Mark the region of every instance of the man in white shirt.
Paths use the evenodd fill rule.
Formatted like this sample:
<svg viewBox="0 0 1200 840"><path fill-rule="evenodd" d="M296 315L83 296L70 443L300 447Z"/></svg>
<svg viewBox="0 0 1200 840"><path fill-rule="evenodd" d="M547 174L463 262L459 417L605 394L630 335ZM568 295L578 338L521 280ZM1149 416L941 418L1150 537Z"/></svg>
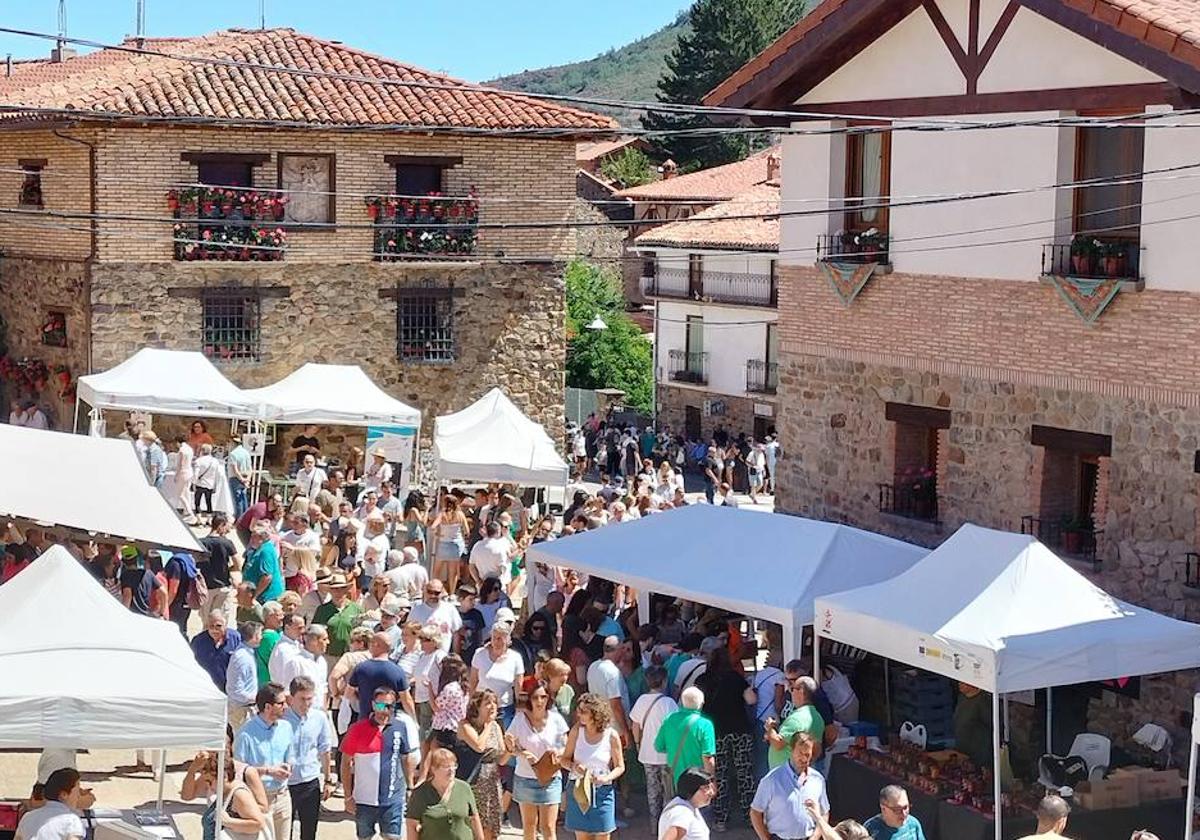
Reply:
<svg viewBox="0 0 1200 840"><path fill-rule="evenodd" d="M415 621L423 626L431 624L436 625L440 632L440 647L445 652L449 652L452 639L462 626L461 616L455 605L443 600L444 586L442 580L434 578L428 581L424 588L422 601L411 608L409 621Z"/></svg>
<svg viewBox="0 0 1200 840"><path fill-rule="evenodd" d="M325 626L318 624L312 624L304 631L302 648L284 659L280 665L278 677L284 678L280 685L291 685L292 680L299 676L306 676L314 682L315 708L324 709L328 686L328 667L325 656L329 641L329 636ZM270 669L273 681L276 675L274 669Z"/></svg>
<svg viewBox="0 0 1200 840"><path fill-rule="evenodd" d="M310 551L319 558L322 549L320 533L310 528L310 521L307 514L296 514L290 517L291 529L281 534L279 547L286 577L297 571L296 561L289 556L297 549L302 549Z"/></svg>
<svg viewBox="0 0 1200 840"><path fill-rule="evenodd" d="M486 537L477 542L470 552L470 570L477 586L482 586L483 581L489 578L498 578L506 589L510 581L511 573L510 552L512 544L507 535L502 535L502 527L498 521L492 521L486 525Z"/></svg>
<svg viewBox="0 0 1200 840"><path fill-rule="evenodd" d="M654 744L664 719L679 708L666 691L666 670L661 666L653 665L645 669L644 675L647 683L648 692L640 696L630 711L633 739L638 745L638 758L644 769L646 778L649 813L652 824L657 824L665 800L673 787L673 772L664 753L656 749Z"/></svg>
<svg viewBox="0 0 1200 840"><path fill-rule="evenodd" d="M388 552L388 570L384 574L388 580L391 594L402 597L406 597L411 601L421 600L424 587L429 580L428 573L420 563L418 551L409 545L401 550L393 549Z"/></svg>
<svg viewBox="0 0 1200 840"><path fill-rule="evenodd" d="M619 668L618 664L624 653L624 646L616 636L611 635L604 638L603 657L592 663L587 670L587 686L588 692L608 701L612 711L612 724L619 734L624 745L631 743L629 723L627 717L629 705L627 687Z"/></svg>
<svg viewBox="0 0 1200 840"><path fill-rule="evenodd" d="M287 661L301 652L305 625L304 617L295 613L285 618L278 641L272 650L268 663L268 672L272 681L280 685L290 684L284 678L284 668Z"/></svg>
<svg viewBox="0 0 1200 840"><path fill-rule="evenodd" d="M309 500L314 499L316 495L322 488L327 479L325 471L316 466L315 457L311 454L306 454L303 459L301 468L297 473L294 481L294 485L297 493L306 496Z"/></svg>
<svg viewBox="0 0 1200 840"><path fill-rule="evenodd" d="M47 780L44 790L45 804L35 810L29 811L20 819L15 834L15 840L84 840L85 829L76 810L82 793L79 772L73 768L68 767L53 771Z"/></svg>

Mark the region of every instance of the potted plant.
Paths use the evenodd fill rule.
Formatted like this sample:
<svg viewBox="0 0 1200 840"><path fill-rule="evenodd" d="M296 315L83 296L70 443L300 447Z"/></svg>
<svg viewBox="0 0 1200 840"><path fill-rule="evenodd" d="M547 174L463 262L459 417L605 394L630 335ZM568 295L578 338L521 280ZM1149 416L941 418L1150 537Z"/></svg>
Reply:
<svg viewBox="0 0 1200 840"><path fill-rule="evenodd" d="M1095 261L1100 244L1098 241L1089 236L1077 234L1072 239L1070 246L1071 266L1072 274L1076 276L1090 276L1094 271Z"/></svg>
<svg viewBox="0 0 1200 840"><path fill-rule="evenodd" d="M872 227L865 231L853 234L853 248L851 252L857 255L864 261L881 262L885 261L888 239L887 235L882 233L876 228Z"/></svg>
<svg viewBox="0 0 1200 840"><path fill-rule="evenodd" d="M1063 516L1062 521L1063 549L1066 554L1082 554L1086 535L1090 534L1094 529L1091 517L1077 516Z"/></svg>
<svg viewBox="0 0 1200 840"><path fill-rule="evenodd" d="M1118 240L1112 240L1103 244L1101 252L1101 260L1103 273L1106 277L1113 278L1123 276L1124 272L1126 253L1125 243Z"/></svg>

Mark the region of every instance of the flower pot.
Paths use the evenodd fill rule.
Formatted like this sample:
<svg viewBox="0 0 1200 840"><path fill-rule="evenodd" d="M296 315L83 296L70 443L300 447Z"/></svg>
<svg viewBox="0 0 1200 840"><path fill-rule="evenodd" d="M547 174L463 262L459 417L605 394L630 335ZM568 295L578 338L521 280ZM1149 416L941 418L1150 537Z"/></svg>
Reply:
<svg viewBox="0 0 1200 840"><path fill-rule="evenodd" d="M1107 256L1102 259L1102 266L1104 275L1110 278L1121 276L1124 272L1124 256Z"/></svg>
<svg viewBox="0 0 1200 840"><path fill-rule="evenodd" d="M367 211L369 218L373 221L377 220L379 213L379 206L375 204L369 204L367 207Z"/></svg>
<svg viewBox="0 0 1200 840"><path fill-rule="evenodd" d="M1093 270L1093 259L1091 254L1072 254L1071 259L1072 273L1077 276L1087 276L1092 274Z"/></svg>

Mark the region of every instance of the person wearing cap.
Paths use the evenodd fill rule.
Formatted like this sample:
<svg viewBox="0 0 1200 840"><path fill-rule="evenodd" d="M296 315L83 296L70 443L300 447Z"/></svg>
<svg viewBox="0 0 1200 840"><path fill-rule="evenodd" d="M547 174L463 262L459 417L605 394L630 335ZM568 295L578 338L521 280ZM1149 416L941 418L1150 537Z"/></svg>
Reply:
<svg viewBox="0 0 1200 840"><path fill-rule="evenodd" d="M1040 802L1036 812L1037 818L1037 829L1033 834L1020 839L1022 840L1064 840L1062 833L1066 828L1070 812L1070 806L1063 798L1057 795L1047 795Z"/></svg>
<svg viewBox="0 0 1200 840"><path fill-rule="evenodd" d="M379 608L380 618L377 630L387 635L391 645L391 652L395 652L400 646L402 642L402 626L408 615L411 608L411 603L408 598L387 594L383 599Z"/></svg>
<svg viewBox="0 0 1200 840"><path fill-rule="evenodd" d="M354 690L357 700L359 719L368 718L371 713L372 698L379 688L386 687L395 692L397 701L406 712L415 717L415 709L410 688L410 681L398 664L390 660L390 640L385 633L375 632L367 643L370 658L355 666L346 680L347 685Z"/></svg>
<svg viewBox="0 0 1200 840"><path fill-rule="evenodd" d="M331 600L329 585L333 575L332 571L325 567L319 567L315 574L315 586L302 596L300 606L296 611L310 624L314 619L316 611L324 604Z"/></svg>
<svg viewBox="0 0 1200 840"><path fill-rule="evenodd" d="M413 605L409 617L410 621L414 621L424 626L433 623L441 633L441 646L444 652L449 652L451 641L462 627L462 619L455 605L443 599L445 585L441 579L431 577L424 587L422 602Z"/></svg>
<svg viewBox="0 0 1200 840"><path fill-rule="evenodd" d="M278 551L266 528L259 525L251 532L242 573L243 581L255 586L255 597L261 603L271 600L278 600L285 590L283 573Z"/></svg>
<svg viewBox="0 0 1200 840"><path fill-rule="evenodd" d="M364 532L358 541L358 559L362 566L362 574L359 580L359 588L364 591L369 589L374 578L385 573L388 553L391 549L391 542L387 535L387 520L383 513L377 509L370 512L366 518Z"/></svg>
<svg viewBox="0 0 1200 840"><path fill-rule="evenodd" d="M330 638L328 655L336 659L349 650L349 634L357 624L363 610L350 595L350 584L345 575L336 571L329 580L330 600L319 607L314 614L314 621L328 628Z"/></svg>
<svg viewBox="0 0 1200 840"><path fill-rule="evenodd" d="M167 619L167 604L163 584L154 573L143 561L136 547L125 544L120 551L122 569L120 577L121 597L122 603L134 612L146 616Z"/></svg>
<svg viewBox="0 0 1200 840"><path fill-rule="evenodd" d="M383 576L388 580L390 591L394 595L407 597L411 601L421 598L423 589L429 578L428 573L421 564L419 552L413 546L407 546L402 549L393 549L388 552L387 569Z"/></svg>
<svg viewBox="0 0 1200 840"><path fill-rule="evenodd" d="M197 663L203 668L220 690L225 691L228 667L232 655L242 644L240 635L228 627L224 615L220 613L212 613L209 617L204 631L196 635L191 641L191 647Z"/></svg>
<svg viewBox="0 0 1200 840"><path fill-rule="evenodd" d="M386 453L381 447L377 447L371 451L371 463L366 467L362 479L364 489L379 491L382 485L390 483L393 471L392 466L388 463Z"/></svg>

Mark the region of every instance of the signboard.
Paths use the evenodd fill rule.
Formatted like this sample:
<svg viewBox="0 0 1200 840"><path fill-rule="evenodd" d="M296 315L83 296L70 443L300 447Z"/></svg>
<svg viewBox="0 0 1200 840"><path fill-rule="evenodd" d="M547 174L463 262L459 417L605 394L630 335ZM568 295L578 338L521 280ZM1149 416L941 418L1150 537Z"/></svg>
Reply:
<svg viewBox="0 0 1200 840"><path fill-rule="evenodd" d="M774 406L770 404L754 403L753 407L755 416L769 418L774 416Z"/></svg>
<svg viewBox="0 0 1200 840"><path fill-rule="evenodd" d="M393 468L393 483L396 488L396 495L402 500L407 496L410 483L417 430L415 427L381 426L367 428L366 437L366 463L357 466L361 469L365 469L376 451L382 451Z"/></svg>

